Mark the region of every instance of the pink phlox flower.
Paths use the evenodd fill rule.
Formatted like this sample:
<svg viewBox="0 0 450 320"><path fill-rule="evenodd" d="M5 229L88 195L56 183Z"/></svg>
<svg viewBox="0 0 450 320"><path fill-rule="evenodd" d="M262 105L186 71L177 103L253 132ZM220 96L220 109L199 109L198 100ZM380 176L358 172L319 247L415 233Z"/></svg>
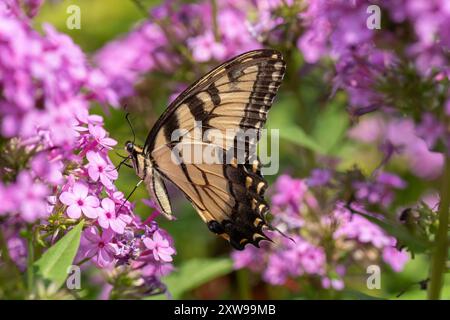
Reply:
<svg viewBox="0 0 450 320"><path fill-rule="evenodd" d="M100 180L103 185L108 188L113 188L112 180L116 180L118 177L117 171L112 164L110 164L98 153L93 151L89 151L86 156L89 162L88 167L88 173L90 178L94 181Z"/></svg>
<svg viewBox="0 0 450 320"><path fill-rule="evenodd" d="M82 241L84 252L84 256L85 258L89 257L93 259L93 261L98 267L103 268L107 267L112 264L115 259L115 255L118 254L119 250L116 244L111 241L113 241L114 233L109 229L104 230L100 235L98 228L94 227L88 227L83 233Z"/></svg>
<svg viewBox="0 0 450 320"><path fill-rule="evenodd" d="M289 275L289 271L287 269L286 265L286 261L282 255L276 252L269 256L266 268L263 273L263 279L269 283L275 285L281 285L285 283Z"/></svg>
<svg viewBox="0 0 450 320"><path fill-rule="evenodd" d="M154 259L157 261L171 262L173 260L172 255L175 255L175 250L171 246L168 240L164 238L160 231L155 231L152 237L145 237L143 240L144 245L150 250L152 251Z"/></svg>
<svg viewBox="0 0 450 320"><path fill-rule="evenodd" d="M382 255L384 262L391 266L392 269L396 272L401 272L404 268L406 264L409 260L409 255L406 251L402 250L398 250L395 246L391 245L392 246L386 246L383 250ZM393 240L393 243L395 243L395 240Z"/></svg>
<svg viewBox="0 0 450 320"><path fill-rule="evenodd" d="M114 189L107 189L106 192L109 198L117 205L119 205L120 211L125 213L132 214L133 203L126 201L125 202L126 198L122 191L118 191L113 188Z"/></svg>
<svg viewBox="0 0 450 320"><path fill-rule="evenodd" d="M27 249L26 242L22 237L16 236L15 235L10 237L7 240L7 246L10 256L10 257L22 272L26 271L27 263L27 258L28 254Z"/></svg>
<svg viewBox="0 0 450 320"><path fill-rule="evenodd" d="M261 272L264 268L264 254L265 252L253 246L246 246L245 249L240 251L234 250L231 255L232 255L234 269L240 269L246 267L255 272Z"/></svg>
<svg viewBox="0 0 450 320"><path fill-rule="evenodd" d="M406 182L398 176L394 174L387 172L382 172L377 176L376 181L384 186L393 188L398 189L404 189L406 186Z"/></svg>
<svg viewBox="0 0 450 320"><path fill-rule="evenodd" d="M314 274L321 275L325 272L326 256L323 248L315 246L302 238L298 236L293 236L294 242L289 239L283 239L284 245L283 254L286 265L291 275L297 276L305 273L308 274Z"/></svg>
<svg viewBox="0 0 450 320"><path fill-rule="evenodd" d="M75 140L77 133L75 129L77 122L73 115L72 111L68 102L66 105L62 105L58 107L54 107L48 108L45 118L42 120L50 132L50 136L52 141L55 145L68 145L72 144Z"/></svg>
<svg viewBox="0 0 450 320"><path fill-rule="evenodd" d="M101 206L98 210L98 222L100 226L104 229L111 228L115 232L119 234L123 234L125 230L126 225L130 223L133 219L129 216L124 214L116 214L115 204L112 200L108 198L104 198L101 202Z"/></svg>
<svg viewBox="0 0 450 320"><path fill-rule="evenodd" d="M174 270L174 266L172 265L173 264L161 262L163 261L158 262L152 259L145 262L147 263L145 264L141 267L141 274L146 277L160 277L165 276L169 274Z"/></svg>
<svg viewBox="0 0 450 320"><path fill-rule="evenodd" d="M192 51L193 57L196 61L200 62L204 62L212 59L221 60L225 57L226 53L226 49L223 44L215 41L213 33L211 31L207 31L207 32L201 35L188 39L188 44Z"/></svg>
<svg viewBox="0 0 450 320"><path fill-rule="evenodd" d="M33 158L31 162L31 167L33 171L37 176L53 185L57 185L63 181L62 171L63 169L63 164L61 161L57 161L51 160L45 153L40 153Z"/></svg>
<svg viewBox="0 0 450 320"><path fill-rule="evenodd" d="M119 102L119 98L116 92L110 86L109 80L104 73L98 69L94 69L89 72L87 81L87 85L91 90L90 97L103 103L107 103L114 107L118 107L120 103Z"/></svg>
<svg viewBox="0 0 450 320"><path fill-rule="evenodd" d="M91 135L98 144L106 148L106 149L110 149L117 144L117 141L111 138L107 137L107 134L105 130L102 126L89 124L88 127Z"/></svg>
<svg viewBox="0 0 450 320"><path fill-rule="evenodd" d="M22 171L17 178L17 182L10 187L10 194L17 204L21 217L28 222L33 222L37 219L46 217L48 216L47 205L48 188L42 183L33 179L31 175L28 171Z"/></svg>
<svg viewBox="0 0 450 320"><path fill-rule="evenodd" d="M416 132L418 136L424 140L429 148L432 149L440 138L444 136L445 130L443 123L436 118L433 114L429 113L425 113L422 117L422 121L416 126Z"/></svg>
<svg viewBox="0 0 450 320"><path fill-rule="evenodd" d="M302 201L307 190L306 184L303 180L299 179L295 179L286 174L284 174L277 179L275 186L277 192L272 198L272 202L274 206L282 207L287 206L292 209L293 213L298 213L299 208Z"/></svg>
<svg viewBox="0 0 450 320"><path fill-rule="evenodd" d="M353 239L362 243L370 243L377 248L383 248L391 243L390 237L386 235L382 229L365 218L359 215L355 214L351 216L348 216L341 220L339 226L333 234L334 240L341 237L347 239ZM342 214L341 217L345 217Z"/></svg>

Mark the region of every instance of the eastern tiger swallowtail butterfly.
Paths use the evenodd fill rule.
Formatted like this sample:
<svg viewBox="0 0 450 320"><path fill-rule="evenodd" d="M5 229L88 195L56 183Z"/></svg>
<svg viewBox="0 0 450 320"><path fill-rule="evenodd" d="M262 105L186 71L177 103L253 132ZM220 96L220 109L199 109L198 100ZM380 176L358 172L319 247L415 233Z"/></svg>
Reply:
<svg viewBox="0 0 450 320"><path fill-rule="evenodd" d="M270 49L261 49L242 54L220 65L202 77L180 94L168 107L150 131L143 147L139 147L129 140L125 146L137 175L145 183L150 194L156 201L161 212L169 218L172 218L172 210L165 184L166 180L170 181L186 196L210 230L228 240L233 247L241 251L248 242L258 247L260 240L271 240L264 234L264 230L273 228L267 223L266 217L269 207L264 198L267 183L262 176L260 160L256 157L250 157L249 149L256 147L261 129L265 123L267 115L284 75L286 67L281 53ZM228 155L230 151L240 152L244 155L240 162L237 157L232 157L218 163L207 163L187 161L182 153L178 152L178 162L174 162L173 151L181 140L192 147L200 147L202 151L209 147ZM182 134L179 140L173 142L173 132L184 128L185 132L192 132L199 123L202 130L214 129L223 135L231 147L226 150L224 145L216 142L206 136L185 138ZM235 131L253 129L257 134L256 139L246 139L242 145Z"/></svg>

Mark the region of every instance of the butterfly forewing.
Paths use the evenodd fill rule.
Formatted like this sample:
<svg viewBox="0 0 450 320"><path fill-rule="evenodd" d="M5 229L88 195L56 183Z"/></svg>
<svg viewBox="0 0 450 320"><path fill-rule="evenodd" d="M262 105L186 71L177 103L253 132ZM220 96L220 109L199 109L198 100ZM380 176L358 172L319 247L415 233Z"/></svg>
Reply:
<svg viewBox="0 0 450 320"><path fill-rule="evenodd" d="M280 53L276 51L263 49L245 53L219 66L193 84L175 100L157 122L147 138L144 148L144 154L151 159L153 166L161 175L175 184L189 199L211 231L224 236L236 249L243 249L248 242L258 246L260 239L267 239L263 232L264 227L268 227L265 216L269 208L263 196L267 185L261 174L259 160L253 156L260 133L285 72L285 64ZM211 155L212 162L201 158L206 154ZM252 135L242 137L241 132L254 132ZM201 161L193 161L195 157L199 155Z"/></svg>

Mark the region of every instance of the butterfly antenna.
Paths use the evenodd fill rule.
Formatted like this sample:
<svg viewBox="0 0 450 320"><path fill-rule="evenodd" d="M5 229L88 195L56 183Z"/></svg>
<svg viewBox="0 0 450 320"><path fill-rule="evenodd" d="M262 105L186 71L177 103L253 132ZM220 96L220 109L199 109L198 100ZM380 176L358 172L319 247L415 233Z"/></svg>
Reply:
<svg viewBox="0 0 450 320"><path fill-rule="evenodd" d="M129 120L130 113L127 113L125 117L129 125L133 135L133 144L134 146L136 136L135 133L135 132L131 123L130 118Z"/></svg>

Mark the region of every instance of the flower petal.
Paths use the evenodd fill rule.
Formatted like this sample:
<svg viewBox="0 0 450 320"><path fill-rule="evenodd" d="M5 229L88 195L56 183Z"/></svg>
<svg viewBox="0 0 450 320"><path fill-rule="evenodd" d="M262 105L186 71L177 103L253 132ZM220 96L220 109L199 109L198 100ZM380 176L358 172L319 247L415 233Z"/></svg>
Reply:
<svg viewBox="0 0 450 320"><path fill-rule="evenodd" d="M118 219L111 219L109 224L112 230L119 234L124 234L125 224L122 220Z"/></svg>
<svg viewBox="0 0 450 320"><path fill-rule="evenodd" d="M84 200L86 206L94 207L98 207L99 205L99 199L97 197L93 196L87 196Z"/></svg>
<svg viewBox="0 0 450 320"><path fill-rule="evenodd" d="M88 193L88 187L85 185L81 183L75 183L74 187L73 188L73 194L82 199L86 198L86 197Z"/></svg>
<svg viewBox="0 0 450 320"><path fill-rule="evenodd" d="M99 249L97 257L97 263L99 267L103 268L108 266L112 263L114 259L112 255L105 249L103 248L104 249Z"/></svg>
<svg viewBox="0 0 450 320"><path fill-rule="evenodd" d="M63 192L60 196L59 198L62 203L66 205L72 205L76 201L75 197L72 193L68 192Z"/></svg>
<svg viewBox="0 0 450 320"><path fill-rule="evenodd" d="M81 215L81 210L79 206L75 204L69 206L66 211L68 216L73 219L78 219Z"/></svg>
<svg viewBox="0 0 450 320"><path fill-rule="evenodd" d="M158 252L158 254L161 260L165 262L171 262L173 259L171 255L168 255L161 252Z"/></svg>
<svg viewBox="0 0 450 320"><path fill-rule="evenodd" d="M105 174L101 174L100 176L100 180L102 184L106 187L110 189L113 185L111 181L109 180Z"/></svg>
<svg viewBox="0 0 450 320"><path fill-rule="evenodd" d="M109 227L109 219L107 219L105 215L103 213L99 213L98 222L101 227L105 229L108 229Z"/></svg>
<svg viewBox="0 0 450 320"><path fill-rule="evenodd" d="M101 238L97 228L95 227L89 227L83 232L83 236L89 241L95 243L97 243L101 241ZM97 248L97 245L96 246Z"/></svg>
<svg viewBox="0 0 450 320"><path fill-rule="evenodd" d="M98 181L99 177L99 172L97 166L93 165L89 165L88 170L88 174L90 178L94 181Z"/></svg>
<svg viewBox="0 0 450 320"><path fill-rule="evenodd" d="M111 138L103 138L101 141L102 144L105 145L109 146L113 146L117 144L117 141Z"/></svg>
<svg viewBox="0 0 450 320"><path fill-rule="evenodd" d="M98 213L96 208L94 208L87 206L83 206L81 209L84 215L89 218L94 219L98 217Z"/></svg>
<svg viewBox="0 0 450 320"><path fill-rule="evenodd" d="M128 215L122 214L121 214L117 217L120 219L126 224L130 224L132 221L132 217Z"/></svg>
<svg viewBox="0 0 450 320"><path fill-rule="evenodd" d="M103 209L108 212L115 212L115 204L112 200L108 198L104 198L101 202Z"/></svg>
<svg viewBox="0 0 450 320"><path fill-rule="evenodd" d="M156 243L151 239L147 237L143 239L143 242L146 247L151 250L152 250L156 247Z"/></svg>

